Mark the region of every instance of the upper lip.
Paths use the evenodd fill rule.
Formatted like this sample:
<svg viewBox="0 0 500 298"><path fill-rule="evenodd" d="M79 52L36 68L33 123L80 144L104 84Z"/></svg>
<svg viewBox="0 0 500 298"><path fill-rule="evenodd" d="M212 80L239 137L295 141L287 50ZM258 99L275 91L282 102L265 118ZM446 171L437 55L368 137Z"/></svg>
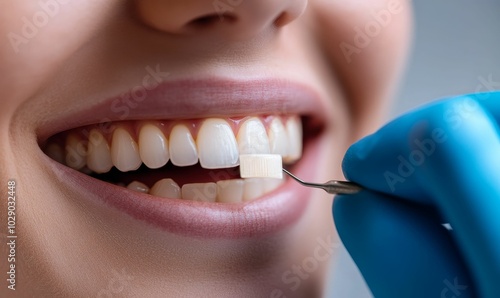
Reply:
<svg viewBox="0 0 500 298"><path fill-rule="evenodd" d="M165 120L172 119L189 119L215 117L230 117L267 114L289 114L312 115L317 120L324 122L327 117L325 109L322 105L317 92L312 88L306 85L281 79L268 79L245 81L238 81L223 79L210 79L206 80L183 80L163 82L151 90L147 90L147 96L143 98L129 96L134 89L114 97L102 100L90 101L89 107L62 116L39 127L37 133L38 139L42 142L52 135L67 130L92 124L126 120L157 119Z"/></svg>

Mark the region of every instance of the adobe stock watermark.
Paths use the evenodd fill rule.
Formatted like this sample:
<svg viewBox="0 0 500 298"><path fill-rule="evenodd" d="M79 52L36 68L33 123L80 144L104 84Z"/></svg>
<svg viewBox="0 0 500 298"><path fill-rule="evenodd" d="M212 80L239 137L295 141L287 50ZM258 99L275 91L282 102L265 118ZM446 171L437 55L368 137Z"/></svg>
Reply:
<svg viewBox="0 0 500 298"><path fill-rule="evenodd" d="M339 44L339 46L348 64L352 62L352 56L355 54L359 54L370 45L373 39L380 35L383 30L389 26L393 19L393 15L399 14L404 10L400 0L389 0L389 1L384 9L377 11L371 11L372 20L366 23L363 28L356 26L353 29L355 34L351 43L344 41Z"/></svg>
<svg viewBox="0 0 500 298"><path fill-rule="evenodd" d="M435 128L431 133L431 138L427 138L422 140L416 138L414 142L416 149L412 150L407 158L401 155L397 157L399 164L397 168L397 174L390 171L384 171L384 177L392 192L394 192L397 183L402 183L415 172L416 168L424 164L425 160L435 152L437 144L443 143L447 140L447 136L444 130L440 128Z"/></svg>
<svg viewBox="0 0 500 298"><path fill-rule="evenodd" d="M48 24L50 20L57 16L60 11L60 6L66 4L70 2L69 0L39 0L38 5L39 9L35 12L29 17L23 16L21 19L22 25L18 33L10 31L7 35L7 37L10 43L16 54L20 52L21 45L25 45L29 43L29 41L36 37L40 30Z"/></svg>
<svg viewBox="0 0 500 298"><path fill-rule="evenodd" d="M222 22L224 19L224 15L229 12L233 12L235 8L236 8L241 5L244 0L214 0L212 3L213 6L215 11L219 17Z"/></svg>
<svg viewBox="0 0 500 298"><path fill-rule="evenodd" d="M416 139L413 141L414 149L405 157L401 155L396 156L399 163L397 167L397 173L389 171L385 171L383 175L385 180L392 192L395 192L397 183L403 183L414 173L417 168L425 163L426 159L432 155L435 151L437 146L447 141L448 137L444 129L437 127L432 130L430 137L422 140ZM453 130L459 129L467 119L471 117L474 113L478 111L480 107L480 101L487 100L491 96L487 93L476 95L477 100L467 97L463 100L457 102L449 109L444 112L443 116L443 120L448 123ZM491 73L487 78L480 76L477 78L479 82L475 90L476 92L485 91L495 91L495 88L500 88L500 82L495 82Z"/></svg>
<svg viewBox="0 0 500 298"><path fill-rule="evenodd" d="M477 78L479 82L477 86L476 87L475 92L477 93L485 91L493 91L500 90L500 82L496 81L493 80L493 75L489 74L487 78L486 78L482 76L478 76Z"/></svg>
<svg viewBox="0 0 500 298"><path fill-rule="evenodd" d="M129 286L134 277L128 274L125 270L125 267L120 272L114 269L111 270L112 277L110 278L106 287L98 291L96 295L97 298L122 297L121 293Z"/></svg>
<svg viewBox="0 0 500 298"><path fill-rule="evenodd" d="M443 282L445 286L442 290L441 293L441 298L455 298L460 297L463 293L463 292L467 291L468 287L467 285L462 285L458 283L458 278L455 277L452 284L447 278Z"/></svg>
<svg viewBox="0 0 500 298"><path fill-rule="evenodd" d="M135 109L147 98L148 92L156 88L164 79L171 74L168 72L164 72L160 70L160 66L161 65L157 64L154 69L149 65L144 68L147 73L143 78L141 84L134 87L128 92L121 94L120 98L114 100L111 104L111 111L119 115L122 120L127 118L129 114L131 109Z"/></svg>
<svg viewBox="0 0 500 298"><path fill-rule="evenodd" d="M117 114L119 120L124 120L129 116L130 111L138 107L140 103L144 102L147 98L148 91L155 89L170 73L161 71L159 63L154 68L149 65L145 67L146 74L143 78L140 84L132 88L131 91L121 94L119 98L115 99L111 104L110 108L113 113ZM101 137L95 138L91 137L90 130L86 128L82 128L80 132L84 139L79 142L76 146L66 146L66 163L74 165L83 164L87 157L91 153L88 148L96 148L103 142L107 142ZM111 119L107 118L103 118L97 125L97 128L101 133L108 134L112 132ZM88 146L90 142L94 146Z"/></svg>
<svg viewBox="0 0 500 298"><path fill-rule="evenodd" d="M328 235L325 239L318 237L316 240L316 245L313 250L311 255L303 259L301 263L293 265L291 269L284 272L281 277L282 282L289 287L290 290L295 291L299 289L303 280L307 280L312 274L320 268L320 264L328 261L336 249L340 248L340 242L333 239L332 235ZM281 298L285 297L282 289L275 289L270 293L270 297L277 298Z"/></svg>

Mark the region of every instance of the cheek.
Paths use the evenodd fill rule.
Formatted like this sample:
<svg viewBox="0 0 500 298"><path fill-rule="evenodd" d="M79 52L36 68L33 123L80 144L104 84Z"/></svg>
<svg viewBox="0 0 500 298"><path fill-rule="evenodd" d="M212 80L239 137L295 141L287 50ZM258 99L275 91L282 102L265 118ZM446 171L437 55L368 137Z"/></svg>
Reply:
<svg viewBox="0 0 500 298"><path fill-rule="evenodd" d="M311 4L316 14L325 49L333 62L335 70L338 74L343 84L342 89L348 94L355 133L358 137L375 128L383 116L394 90L406 58L410 37L412 16L410 2L403 0L371 1L357 1L347 4L335 1L313 0Z"/></svg>
<svg viewBox="0 0 500 298"><path fill-rule="evenodd" d="M106 7L112 7L111 3L117 0L107 1L105 5L95 1L88 2L84 1L53 0L51 1L1 1L0 6L0 18L2 22L0 29L0 35L6 38L6 42L0 43L0 69L9 75L2 78L0 82L0 97L6 99L1 114L6 115L25 99L33 95L35 91L43 87L44 80L50 78L55 71L63 65L64 61L88 40L103 21L109 18L110 12Z"/></svg>

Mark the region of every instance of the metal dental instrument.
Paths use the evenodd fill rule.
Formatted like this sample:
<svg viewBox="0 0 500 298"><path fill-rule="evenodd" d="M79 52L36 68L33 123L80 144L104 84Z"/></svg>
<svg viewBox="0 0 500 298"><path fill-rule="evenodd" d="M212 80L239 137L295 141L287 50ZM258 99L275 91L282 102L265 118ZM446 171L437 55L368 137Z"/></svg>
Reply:
<svg viewBox="0 0 500 298"><path fill-rule="evenodd" d="M298 178L292 174L287 170L283 168L283 172L284 172L292 178L304 186L316 188L320 188L324 190L330 194L353 194L358 192L362 190L363 188L357 184L352 182L332 180L322 184L306 182Z"/></svg>

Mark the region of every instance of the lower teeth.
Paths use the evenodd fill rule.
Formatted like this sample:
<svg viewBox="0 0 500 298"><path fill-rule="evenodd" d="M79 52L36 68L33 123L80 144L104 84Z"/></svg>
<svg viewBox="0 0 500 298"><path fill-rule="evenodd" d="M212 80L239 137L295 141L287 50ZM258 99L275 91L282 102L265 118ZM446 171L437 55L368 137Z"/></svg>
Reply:
<svg viewBox="0 0 500 298"><path fill-rule="evenodd" d="M138 181L134 181L128 184L127 188L138 192L145 193L159 197L174 199L180 199L196 201L230 203L239 203L253 200L263 195L271 192L275 190L283 183L284 179L266 178L250 178L246 179L240 179L222 180L217 182L199 183L190 183L184 184L181 188L173 179L162 179L158 181L150 188L146 185Z"/></svg>

